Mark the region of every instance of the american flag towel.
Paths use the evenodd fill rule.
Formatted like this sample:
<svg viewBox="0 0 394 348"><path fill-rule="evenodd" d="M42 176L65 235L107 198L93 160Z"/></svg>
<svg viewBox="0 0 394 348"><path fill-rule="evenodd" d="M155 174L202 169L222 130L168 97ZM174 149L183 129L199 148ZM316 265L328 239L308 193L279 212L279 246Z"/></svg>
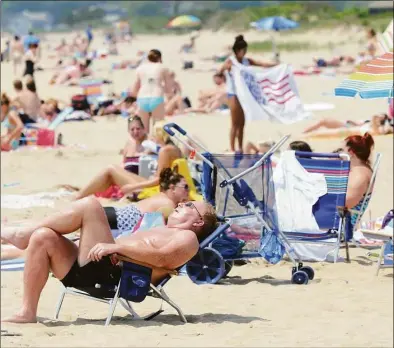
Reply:
<svg viewBox="0 0 394 348"><path fill-rule="evenodd" d="M232 59L231 75L234 81L235 91L239 101L242 107L247 121L258 120L266 120L288 124L291 124L305 119L311 116L310 112L305 111L304 107L300 99L291 66L283 64L267 69L245 66L240 64L234 59Z"/></svg>

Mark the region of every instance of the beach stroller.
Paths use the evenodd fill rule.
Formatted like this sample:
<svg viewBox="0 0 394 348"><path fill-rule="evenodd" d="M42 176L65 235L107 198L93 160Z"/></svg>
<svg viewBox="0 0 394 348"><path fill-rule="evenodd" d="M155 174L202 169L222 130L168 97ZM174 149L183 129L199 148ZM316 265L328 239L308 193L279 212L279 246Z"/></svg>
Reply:
<svg viewBox="0 0 394 348"><path fill-rule="evenodd" d="M198 284L205 283L216 283L230 272L235 260L240 260L263 257L271 263L275 264L280 261L286 251L293 264L291 282L295 284L306 284L314 278L314 272L312 268L296 261L293 256L294 252L288 239L278 228L278 224L275 200L275 192L272 177L271 157L287 140L290 136L285 136L264 155L223 155L211 154L204 146L187 135L186 131L174 123L163 126L166 132L189 148L203 160L202 188L205 199L215 207L218 214L229 220L230 229L219 235L211 236L210 249L215 249L215 244L223 238L236 238L244 241L242 251L236 255L229 256L224 253L212 253L208 256L199 254L186 265L186 271L192 281ZM206 152L200 153L189 143L193 143ZM181 138L179 134L189 139L188 143ZM212 271L207 276L206 268Z"/></svg>

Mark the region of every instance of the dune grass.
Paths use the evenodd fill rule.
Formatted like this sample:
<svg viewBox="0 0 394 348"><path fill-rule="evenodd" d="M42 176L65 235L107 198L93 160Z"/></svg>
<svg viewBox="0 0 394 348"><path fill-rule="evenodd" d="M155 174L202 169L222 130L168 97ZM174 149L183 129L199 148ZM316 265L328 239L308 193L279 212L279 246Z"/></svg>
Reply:
<svg viewBox="0 0 394 348"><path fill-rule="evenodd" d="M276 43L277 50L281 52L285 51L289 52L296 51L306 51L318 48L314 45L307 41L290 41L286 42ZM273 48L272 41L270 40L265 40L263 41L256 41L248 43L248 50L254 52L271 52Z"/></svg>

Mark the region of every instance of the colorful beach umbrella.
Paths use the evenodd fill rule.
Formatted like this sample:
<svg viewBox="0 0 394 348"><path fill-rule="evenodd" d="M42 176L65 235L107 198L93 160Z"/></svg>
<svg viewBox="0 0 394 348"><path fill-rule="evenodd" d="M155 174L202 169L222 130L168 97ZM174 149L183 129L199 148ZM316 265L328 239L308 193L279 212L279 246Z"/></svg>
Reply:
<svg viewBox="0 0 394 348"><path fill-rule="evenodd" d="M384 52L392 52L393 50L393 36L394 24L394 20L391 21L391 22L383 33L378 35L378 40Z"/></svg>
<svg viewBox="0 0 394 348"><path fill-rule="evenodd" d="M198 17L191 15L183 15L177 17L173 19L167 24L167 28L193 28L198 27L201 25L201 21Z"/></svg>
<svg viewBox="0 0 394 348"><path fill-rule="evenodd" d="M358 93L362 99L383 98L393 98L393 52L387 52L387 53L366 63L361 65L358 71L352 74L339 85L335 90L335 96L355 97Z"/></svg>

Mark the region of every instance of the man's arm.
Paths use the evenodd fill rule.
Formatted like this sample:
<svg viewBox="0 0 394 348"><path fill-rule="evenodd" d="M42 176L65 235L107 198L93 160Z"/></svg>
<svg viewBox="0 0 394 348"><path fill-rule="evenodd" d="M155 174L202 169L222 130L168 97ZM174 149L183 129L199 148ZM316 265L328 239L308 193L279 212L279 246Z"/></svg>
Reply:
<svg viewBox="0 0 394 348"><path fill-rule="evenodd" d="M116 252L132 259L138 262L146 263L159 268L175 269L192 258L197 253L199 246L197 239L194 233L190 231L179 231L174 238L164 245L158 247L147 243L143 240L138 240L128 245L118 244Z"/></svg>

